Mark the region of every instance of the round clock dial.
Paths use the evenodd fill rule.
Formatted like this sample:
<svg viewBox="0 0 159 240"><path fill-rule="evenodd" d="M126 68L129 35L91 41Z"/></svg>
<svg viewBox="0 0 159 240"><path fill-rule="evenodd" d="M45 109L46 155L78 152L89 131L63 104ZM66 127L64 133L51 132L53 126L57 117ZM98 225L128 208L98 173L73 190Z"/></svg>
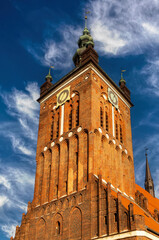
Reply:
<svg viewBox="0 0 159 240"><path fill-rule="evenodd" d="M118 101L117 96L113 93L115 92L109 91L109 97L111 101L114 105L117 105Z"/></svg>
<svg viewBox="0 0 159 240"><path fill-rule="evenodd" d="M60 105L64 102L65 102L68 97L69 93L68 89L66 89L62 91L59 95L57 100Z"/></svg>

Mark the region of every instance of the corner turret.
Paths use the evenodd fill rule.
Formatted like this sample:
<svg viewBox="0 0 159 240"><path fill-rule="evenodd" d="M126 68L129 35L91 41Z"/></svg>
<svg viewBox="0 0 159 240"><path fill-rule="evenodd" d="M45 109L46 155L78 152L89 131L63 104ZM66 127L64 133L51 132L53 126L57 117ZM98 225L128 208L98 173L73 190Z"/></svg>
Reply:
<svg viewBox="0 0 159 240"><path fill-rule="evenodd" d="M126 82L123 76L123 72L127 71L126 70L122 70L121 73L121 78L119 82L119 85L121 89L127 98L130 100L130 91L126 86Z"/></svg>

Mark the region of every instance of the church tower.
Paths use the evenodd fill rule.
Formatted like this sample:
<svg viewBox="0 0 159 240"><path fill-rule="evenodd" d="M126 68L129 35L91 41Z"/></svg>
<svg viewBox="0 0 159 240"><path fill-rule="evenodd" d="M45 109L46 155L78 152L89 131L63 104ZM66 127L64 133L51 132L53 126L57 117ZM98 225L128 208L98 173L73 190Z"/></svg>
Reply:
<svg viewBox="0 0 159 240"><path fill-rule="evenodd" d="M146 167L145 182L145 190L150 193L154 198L155 196L154 185L150 170L147 156L147 152L145 155L146 155Z"/></svg>
<svg viewBox="0 0 159 240"><path fill-rule="evenodd" d="M150 214L146 204L141 207L136 201L138 195L141 203L140 194L136 195L136 188L134 170L131 128L130 109L133 105L130 99L130 92L126 86L126 82L121 74L120 87L105 73L98 63L98 55L94 48L94 42L86 25L84 30L78 41L78 48L73 58L75 68L56 83L52 84L52 77L50 73L46 76L46 80L40 89L40 97L38 100L40 107L39 127L37 144L35 188L33 201L28 203L28 209L26 214L23 214L21 226L16 228L15 240L24 240L81 239L98 239L102 238L107 239L138 239L142 240L151 239L151 235L155 233L146 229L154 220L153 231L155 231L159 225L151 216L148 223L144 219L148 219ZM143 201L147 203L149 200L143 197ZM147 211L146 215L143 214Z"/></svg>

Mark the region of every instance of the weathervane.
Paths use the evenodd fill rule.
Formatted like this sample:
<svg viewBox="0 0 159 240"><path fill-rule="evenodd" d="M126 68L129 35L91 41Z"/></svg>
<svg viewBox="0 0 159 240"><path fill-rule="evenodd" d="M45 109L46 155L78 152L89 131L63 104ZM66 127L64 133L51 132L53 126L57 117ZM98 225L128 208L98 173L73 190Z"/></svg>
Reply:
<svg viewBox="0 0 159 240"><path fill-rule="evenodd" d="M85 18L85 28L87 28L87 15L90 14L90 11L85 11L85 15L86 13Z"/></svg>
<svg viewBox="0 0 159 240"><path fill-rule="evenodd" d="M50 73L52 68L53 70L54 66L50 66L49 71L49 75L52 75Z"/></svg>
<svg viewBox="0 0 159 240"><path fill-rule="evenodd" d="M123 79L123 73L127 71L125 70L121 70L121 79Z"/></svg>

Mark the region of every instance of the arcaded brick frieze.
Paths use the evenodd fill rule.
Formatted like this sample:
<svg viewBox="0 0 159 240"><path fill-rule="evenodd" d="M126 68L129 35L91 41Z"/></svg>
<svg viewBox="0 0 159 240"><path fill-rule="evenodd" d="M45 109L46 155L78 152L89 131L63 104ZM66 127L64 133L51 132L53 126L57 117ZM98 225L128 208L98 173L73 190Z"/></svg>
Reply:
<svg viewBox="0 0 159 240"><path fill-rule="evenodd" d="M121 233L129 230L133 231L139 228L145 230L144 217L134 215L133 210L133 205L131 202L127 210L122 204L120 193L115 197L112 191L110 183L106 184L103 184L101 177L91 176L86 188L80 191L77 191L67 196L62 197L40 206L35 207L29 204L27 214L23 216L21 226L17 228L15 240L22 239L32 240L37 239L83 239L91 239L96 237L111 236L112 234Z"/></svg>

